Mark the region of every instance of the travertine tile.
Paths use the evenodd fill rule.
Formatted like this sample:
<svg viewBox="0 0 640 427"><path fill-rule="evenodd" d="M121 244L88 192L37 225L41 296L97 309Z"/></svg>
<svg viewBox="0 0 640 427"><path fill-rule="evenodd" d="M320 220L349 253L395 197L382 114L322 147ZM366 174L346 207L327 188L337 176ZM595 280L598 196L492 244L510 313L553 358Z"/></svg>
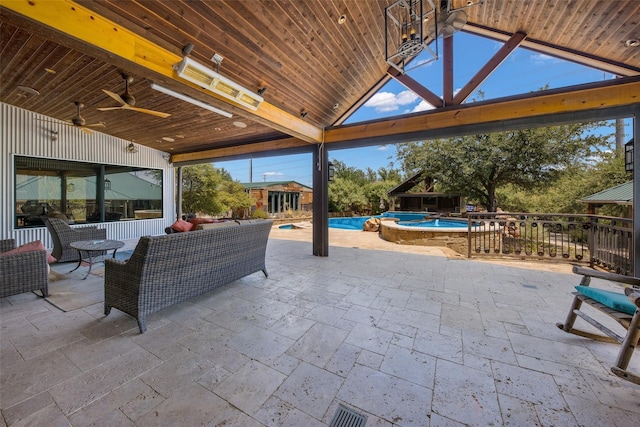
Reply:
<svg viewBox="0 0 640 427"><path fill-rule="evenodd" d="M333 399L343 383L343 378L330 372L305 362L303 362L288 377L273 395L291 404L298 409L318 419L322 418Z"/></svg>
<svg viewBox="0 0 640 427"><path fill-rule="evenodd" d="M496 361L492 361L493 375L496 389L498 393L518 398L518 399L558 410L564 410L568 409L564 401L556 383L551 375L542 373Z"/></svg>
<svg viewBox="0 0 640 427"><path fill-rule="evenodd" d="M227 345L234 350L252 359L258 360L266 364L269 364L276 360L288 350L295 341L291 339L262 328L254 326L250 326L227 341Z"/></svg>
<svg viewBox="0 0 640 427"><path fill-rule="evenodd" d="M239 426L326 426L340 403L368 416L367 427L492 425L591 426L635 426L640 412L640 389L612 375L609 370L619 350L617 345L596 342L564 333L553 325L566 317L576 276L558 270L544 271L489 262L416 254L396 244L387 252L331 246L331 257L311 257L309 243L270 240L267 253L268 280L258 273L148 317L148 332L140 334L134 319L116 309L106 318L99 303L66 313L30 293L0 299L0 424L39 426L63 425L84 426L222 425ZM640 356L632 359L629 369L640 372Z"/></svg>
<svg viewBox="0 0 640 427"><path fill-rule="evenodd" d="M422 353L398 346L392 345L385 356L380 367L381 371L428 388L433 389L434 385L436 358Z"/></svg>
<svg viewBox="0 0 640 427"><path fill-rule="evenodd" d="M244 412L251 415L257 411L262 405L278 388L287 377L283 374L271 368L256 361L251 361L227 378L215 388L213 392Z"/></svg>
<svg viewBox="0 0 640 427"><path fill-rule="evenodd" d="M395 377L368 367L357 364L347 377L337 396L340 399L399 426L421 426L428 425L429 415L431 411L431 400L432 394L430 389Z"/></svg>
<svg viewBox="0 0 640 427"><path fill-rule="evenodd" d="M491 374L443 360L438 360L436 366L436 378L432 406L433 411L443 416L468 425L475 426L501 425L502 421L495 385Z"/></svg>
<svg viewBox="0 0 640 427"><path fill-rule="evenodd" d="M348 332L332 326L317 323L287 351L287 354L320 367L323 367L328 362L347 336Z"/></svg>
<svg viewBox="0 0 640 427"><path fill-rule="evenodd" d="M148 352L139 348L136 348L91 370L69 379L63 383L55 386L50 390L50 394L65 414L70 414L99 398L107 394L112 390L162 363L162 361Z"/></svg>

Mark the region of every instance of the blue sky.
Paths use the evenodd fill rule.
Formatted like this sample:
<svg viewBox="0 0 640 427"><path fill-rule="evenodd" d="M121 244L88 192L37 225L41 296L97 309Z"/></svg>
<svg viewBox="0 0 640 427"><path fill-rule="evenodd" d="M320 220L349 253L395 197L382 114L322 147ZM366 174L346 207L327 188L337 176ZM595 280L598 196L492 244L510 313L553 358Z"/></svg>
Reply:
<svg viewBox="0 0 640 427"><path fill-rule="evenodd" d="M547 86L554 88L615 78L611 74L518 47L483 83L478 90L484 91L484 100L535 91ZM386 85L344 123L352 123L426 110L432 107L392 78ZM499 42L461 32L454 34L454 91L461 89L503 44ZM296 181L311 187L312 179L312 155L299 155L252 159L252 181ZM381 145L372 147L343 150L329 150L329 158L363 170L369 167L375 170L381 167L388 168L392 163L399 169L394 145ZM412 69L407 74L438 95L442 95L442 59ZM230 172L234 180L250 182L250 160L216 162L215 167L221 167ZM481 98L477 90L468 99ZM418 56L417 61L423 60Z"/></svg>

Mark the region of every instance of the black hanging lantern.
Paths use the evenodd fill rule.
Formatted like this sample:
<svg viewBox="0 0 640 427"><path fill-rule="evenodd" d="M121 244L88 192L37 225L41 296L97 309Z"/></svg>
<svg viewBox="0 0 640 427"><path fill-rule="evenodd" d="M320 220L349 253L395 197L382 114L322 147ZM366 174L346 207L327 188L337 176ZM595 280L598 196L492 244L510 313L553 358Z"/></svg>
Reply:
<svg viewBox="0 0 640 427"><path fill-rule="evenodd" d="M625 171L628 172L633 172L634 166L634 141L632 138L630 141L625 144Z"/></svg>
<svg viewBox="0 0 640 427"><path fill-rule="evenodd" d="M111 181L107 178L106 180L105 178L104 185L104 189L107 190L111 190Z"/></svg>
<svg viewBox="0 0 640 427"><path fill-rule="evenodd" d="M332 162L328 162L328 181L330 182L334 180L335 168Z"/></svg>
<svg viewBox="0 0 640 427"><path fill-rule="evenodd" d="M406 63L424 51L429 52L431 57L427 60L420 63L416 67L438 59L437 44L435 44L435 51L428 46L436 38L437 29L438 10L433 0L397 0L385 9L385 48L386 52L385 59L389 65L393 67L403 74L413 68L406 68Z"/></svg>

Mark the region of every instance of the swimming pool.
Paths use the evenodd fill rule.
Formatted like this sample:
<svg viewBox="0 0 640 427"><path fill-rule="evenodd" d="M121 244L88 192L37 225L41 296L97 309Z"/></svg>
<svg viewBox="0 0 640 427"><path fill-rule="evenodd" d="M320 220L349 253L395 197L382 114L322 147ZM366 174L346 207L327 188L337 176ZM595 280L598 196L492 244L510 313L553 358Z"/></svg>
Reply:
<svg viewBox="0 0 640 427"><path fill-rule="evenodd" d="M356 230L362 230L365 222L370 218L398 218L396 224L400 226L415 227L433 229L431 228L439 229L446 228L467 229L468 225L466 220L445 219L428 219L425 213L386 212L385 214L373 216L355 217L345 217L329 218L329 227L332 228Z"/></svg>
<svg viewBox="0 0 640 427"><path fill-rule="evenodd" d="M362 231L364 224L368 219L373 217L378 218L396 218L400 221L412 221L425 219L426 213L393 212L386 212L383 214L374 216L352 217L343 217L329 218L329 228L356 230Z"/></svg>

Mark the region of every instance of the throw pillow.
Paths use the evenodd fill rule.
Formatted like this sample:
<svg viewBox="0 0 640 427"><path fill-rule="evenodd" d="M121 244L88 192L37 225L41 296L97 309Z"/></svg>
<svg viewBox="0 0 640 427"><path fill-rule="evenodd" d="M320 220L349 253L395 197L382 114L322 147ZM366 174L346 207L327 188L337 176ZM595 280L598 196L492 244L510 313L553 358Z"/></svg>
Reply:
<svg viewBox="0 0 640 427"><path fill-rule="evenodd" d="M194 227L200 224L218 222L218 221L211 218L191 218L187 221L192 224L193 224Z"/></svg>
<svg viewBox="0 0 640 427"><path fill-rule="evenodd" d="M193 228L193 224L190 223L181 219L177 219L171 226L171 228L177 231L181 232L185 232L189 231Z"/></svg>
<svg viewBox="0 0 640 427"><path fill-rule="evenodd" d="M56 258L51 255L49 251L47 251L43 244L40 240L36 241L30 242L20 246L20 247L1 253L0 252L0 256L5 256L13 254L26 252L40 250L45 250L47 254L47 262L50 263L56 262Z"/></svg>

